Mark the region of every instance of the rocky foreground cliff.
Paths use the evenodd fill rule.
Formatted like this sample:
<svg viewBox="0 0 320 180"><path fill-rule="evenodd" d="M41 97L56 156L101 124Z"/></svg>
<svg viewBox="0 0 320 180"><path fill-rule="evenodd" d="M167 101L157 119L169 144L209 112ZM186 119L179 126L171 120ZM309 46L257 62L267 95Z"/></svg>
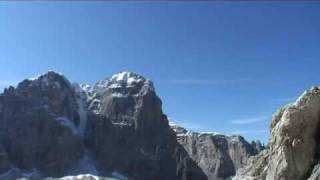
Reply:
<svg viewBox="0 0 320 180"><path fill-rule="evenodd" d="M34 179L92 179L96 178L103 179L162 180L207 180L225 179L234 175L237 169L247 162L249 157L258 153L264 147L257 143L250 144L239 136L223 136L225 135L188 132L183 128L176 125L169 126L168 120L161 107L161 101L156 93L152 82L139 75L128 72L122 72L102 81L97 82L95 86L72 84L61 74L50 71L35 78L23 80L15 87L6 88L0 96L0 179L15 179L19 178ZM315 164L308 161L306 164ZM296 143L301 143L297 139Z"/></svg>
<svg viewBox="0 0 320 180"><path fill-rule="evenodd" d="M320 91L319 87L314 87L305 92L293 103L286 105L273 115L270 127L271 135L269 141L269 148L263 151L256 156L250 158L246 166L238 170L237 174L233 179L238 180L248 179L253 180L316 180L320 179L320 114Z"/></svg>

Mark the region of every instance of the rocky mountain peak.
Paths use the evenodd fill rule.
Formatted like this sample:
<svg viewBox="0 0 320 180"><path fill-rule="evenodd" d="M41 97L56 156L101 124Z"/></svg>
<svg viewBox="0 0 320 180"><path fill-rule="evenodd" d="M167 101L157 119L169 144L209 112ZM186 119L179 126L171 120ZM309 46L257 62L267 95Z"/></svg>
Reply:
<svg viewBox="0 0 320 180"><path fill-rule="evenodd" d="M22 93L33 90L38 90L40 89L46 91L57 91L55 90L66 91L72 89L71 83L61 74L53 71L49 71L47 72L39 75L33 78L26 79L19 83L18 82L17 88L17 92Z"/></svg>
<svg viewBox="0 0 320 180"><path fill-rule="evenodd" d="M132 72L123 71L123 72L118 73L111 76L111 78L100 81L99 81L90 89L89 90L94 92L95 93L99 96L103 95L107 91L112 95L116 97L122 97L124 96L136 94L143 90L143 91L150 90L154 91L153 83L142 76ZM85 88L88 90L88 87Z"/></svg>
<svg viewBox="0 0 320 180"><path fill-rule="evenodd" d="M117 101L122 104L126 103L130 104L131 103L126 101L132 101L132 98L136 98L144 96L151 93L155 96L154 87L152 81L149 80L138 74L131 72L124 71L113 75L109 78L101 81L99 81L92 86L86 85L81 85L81 88L87 93L88 99L89 109L93 112L98 114L102 112L103 105L109 104L109 102ZM116 99L124 99L122 100L114 100Z"/></svg>
<svg viewBox="0 0 320 180"><path fill-rule="evenodd" d="M60 73L50 70L49 71L39 75L37 77L26 79L35 83L40 83L47 86L51 84L56 84L57 86L62 85L66 85L70 87L70 82Z"/></svg>
<svg viewBox="0 0 320 180"><path fill-rule="evenodd" d="M110 83L111 82L119 84L122 84L128 86L133 86L134 84L138 84L138 83L146 81L146 79L140 75L137 74L132 72L123 71L113 75L112 76L110 79Z"/></svg>

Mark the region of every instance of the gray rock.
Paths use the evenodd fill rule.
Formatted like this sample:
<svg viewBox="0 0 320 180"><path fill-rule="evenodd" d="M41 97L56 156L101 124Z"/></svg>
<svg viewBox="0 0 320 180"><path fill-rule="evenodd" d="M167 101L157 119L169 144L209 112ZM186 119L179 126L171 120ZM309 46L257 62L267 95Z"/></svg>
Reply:
<svg viewBox="0 0 320 180"><path fill-rule="evenodd" d="M320 164L316 164L318 165L315 165L313 169L309 178L307 179L310 180L319 180L320 178Z"/></svg>
<svg viewBox="0 0 320 180"><path fill-rule="evenodd" d="M139 75L128 72L123 72L115 75L108 79L98 82L93 86L71 84L65 77L57 73L50 71L33 79L27 79L18 84L16 88L8 87L0 97L0 179L14 179L18 178L31 179L88 179L113 177L117 179L138 180L189 180L224 179L230 176L247 161L248 157L255 154L264 147L260 143L249 143L239 136L229 136L201 133L190 133L185 129L178 126L174 128L169 127L167 116L162 112L162 104L154 89L152 82Z"/></svg>
<svg viewBox="0 0 320 180"><path fill-rule="evenodd" d="M257 141L253 141L251 142L251 146L252 146L255 152L255 154L257 154L266 148L264 144L262 144L258 139Z"/></svg>
<svg viewBox="0 0 320 180"><path fill-rule="evenodd" d="M92 112L96 114L92 121L92 138L93 142L92 147L97 157L100 166L105 171L117 171L133 179L173 179L207 179L200 168L196 165L181 146L177 143L175 134L168 125L168 121L161 108L161 102L154 90L152 82L134 73L123 72L113 76L110 80L102 81L108 84L104 85L100 82L93 87L93 97L90 104ZM92 105L93 102L97 104Z"/></svg>
<svg viewBox="0 0 320 180"><path fill-rule="evenodd" d="M250 156L255 155L262 149L265 148L261 145L260 149L255 149L257 148L246 141L240 136L235 135L227 136L215 133L205 133L189 132L185 129L173 123L170 123L171 127L177 134L177 138L178 142L182 145L189 155L197 164L204 172L209 179L225 179L230 177L234 175L237 169L241 167L246 163Z"/></svg>
<svg viewBox="0 0 320 180"><path fill-rule="evenodd" d="M243 168L238 169L237 172L236 176L232 179L239 180L247 179L250 180L261 180L266 179L267 168L268 162L268 150L266 149L262 151L257 155L250 158L249 159Z"/></svg>
<svg viewBox="0 0 320 180"><path fill-rule="evenodd" d="M256 179L279 180L288 180L295 179L300 180L316 176L312 174L312 172L317 173L317 168L313 168L316 163L319 159L319 145L320 97L320 93L319 88L314 87L304 93L297 101L282 108L278 112L274 114L270 127L271 135L269 142L269 149L260 154L252 159L244 169L239 170L235 179L242 179L247 178Z"/></svg>
<svg viewBox="0 0 320 180"><path fill-rule="evenodd" d="M6 151L4 147L0 144L0 174L2 174L8 171L12 168L12 165L10 161Z"/></svg>
<svg viewBox="0 0 320 180"><path fill-rule="evenodd" d="M53 72L46 73L33 80L25 80L17 85L16 89L12 87L5 90L0 99L0 104L2 104L2 108L0 112L1 142L7 150L8 155L10 160L15 167L26 170L30 170L34 168L38 168L45 174L53 176L60 176L82 156L83 150L81 139L74 132L75 128L79 122L79 117L77 113L78 108L76 103L74 91L69 82L62 76Z"/></svg>

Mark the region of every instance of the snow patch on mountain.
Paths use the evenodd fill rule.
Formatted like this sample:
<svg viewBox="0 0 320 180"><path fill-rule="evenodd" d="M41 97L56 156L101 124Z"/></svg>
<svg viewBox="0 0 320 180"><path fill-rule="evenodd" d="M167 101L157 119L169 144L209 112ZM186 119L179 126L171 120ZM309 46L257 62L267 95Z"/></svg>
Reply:
<svg viewBox="0 0 320 180"><path fill-rule="evenodd" d="M79 85L82 90L87 93L91 93L92 91L92 86L91 86L88 84L81 84Z"/></svg>
<svg viewBox="0 0 320 180"><path fill-rule="evenodd" d="M73 122L72 121L65 117L58 117L54 119L60 123L60 124L69 128L72 132L72 133L76 135L79 134L78 130L75 126Z"/></svg>
<svg viewBox="0 0 320 180"><path fill-rule="evenodd" d="M188 130L185 128L171 121L171 119L169 119L169 125L172 129L177 135L178 136L182 136L197 135L197 136L210 135L214 136L217 135L222 135L221 133L215 132L197 132L189 130Z"/></svg>
<svg viewBox="0 0 320 180"><path fill-rule="evenodd" d="M96 167L95 162L92 157L92 153L91 155L88 150L86 150L83 157L78 161L76 165L71 168L71 169L66 173L70 175L87 174L94 175L98 175L99 173Z"/></svg>
<svg viewBox="0 0 320 180"><path fill-rule="evenodd" d="M114 89L115 89L115 91L122 89L130 88L138 86L140 86L140 87L148 82L145 78L135 73L131 72L124 71L113 75L107 82L107 88ZM126 92L124 91L120 91L120 93ZM151 85L153 84L151 83L150 83Z"/></svg>
<svg viewBox="0 0 320 180"><path fill-rule="evenodd" d="M112 82L116 82L120 83L118 82L124 83L129 86L134 84L135 83L139 83L145 81L145 80L146 79L141 76L137 74L130 72L124 71L113 75L110 80Z"/></svg>
<svg viewBox="0 0 320 180"><path fill-rule="evenodd" d="M108 87L109 81L107 78L106 80L98 81L90 90L97 94L102 94L106 91Z"/></svg>
<svg viewBox="0 0 320 180"><path fill-rule="evenodd" d="M101 179L97 176L92 175L88 174L79 174L81 175L73 176L66 176L58 179L65 180L85 180L88 179L97 180Z"/></svg>
<svg viewBox="0 0 320 180"><path fill-rule="evenodd" d="M129 180L127 179L129 178L124 175L116 171L114 171L113 173L112 171L112 176L119 179L120 180Z"/></svg>
<svg viewBox="0 0 320 180"><path fill-rule="evenodd" d="M85 92L87 105L89 110L94 113L99 114L101 111L101 107L102 97L106 97L106 95L113 98L127 98L128 96L132 96L136 97L143 96L150 91L154 91L153 82L147 79L142 76L132 72L124 71L113 75L109 78L101 81L99 81L92 86L85 84L79 86Z"/></svg>
<svg viewBox="0 0 320 180"><path fill-rule="evenodd" d="M74 85L75 89L77 102L78 106L78 112L80 119L80 121L78 129L79 134L83 135L86 127L87 121L87 103L86 105L87 97L86 92L77 84Z"/></svg>

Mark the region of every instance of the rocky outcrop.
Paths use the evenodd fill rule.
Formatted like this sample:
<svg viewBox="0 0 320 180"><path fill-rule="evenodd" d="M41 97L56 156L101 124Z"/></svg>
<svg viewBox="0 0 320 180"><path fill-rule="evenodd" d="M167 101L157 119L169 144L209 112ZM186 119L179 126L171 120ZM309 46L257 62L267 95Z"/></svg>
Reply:
<svg viewBox="0 0 320 180"><path fill-rule="evenodd" d="M247 161L250 156L255 155L263 149L264 149L260 142L256 142L252 145L245 141L243 137L235 135L229 136L223 135L216 133L203 133L191 132L173 123L170 123L172 129L176 132L178 141L184 148L190 156L204 172L209 179L225 179L234 175L237 169L243 166Z"/></svg>
<svg viewBox="0 0 320 180"><path fill-rule="evenodd" d="M114 177L118 179L147 180L167 179L174 180L207 180L224 179L234 174L235 170L247 161L248 157L260 151L259 143L249 144L241 137L199 133L190 133L182 127L173 128L169 126L167 117L162 111L162 104L160 99L157 95L151 81L139 75L128 72L121 72L108 79L98 82L93 86L72 84L61 74L50 71L35 78L22 81L16 88L12 87L7 88L0 96L0 179L15 179L21 177L32 179L39 179L43 178L52 179L56 178L69 179L86 179Z"/></svg>
<svg viewBox="0 0 320 180"><path fill-rule="evenodd" d="M319 127L320 117L320 91L318 87L314 87L307 91L293 103L290 104L282 108L277 112L273 116L270 128L271 135L269 141L269 148L258 155L250 159L246 166L238 171L236 177L233 179L256 179L279 180L289 180L293 179L300 180L309 178L311 179L315 179L319 178L319 166L314 166L319 160L319 137L320 131Z"/></svg>
<svg viewBox="0 0 320 180"><path fill-rule="evenodd" d="M310 180L316 180L320 179L320 164L318 163L319 164L315 165L313 169L309 178L307 179Z"/></svg>

